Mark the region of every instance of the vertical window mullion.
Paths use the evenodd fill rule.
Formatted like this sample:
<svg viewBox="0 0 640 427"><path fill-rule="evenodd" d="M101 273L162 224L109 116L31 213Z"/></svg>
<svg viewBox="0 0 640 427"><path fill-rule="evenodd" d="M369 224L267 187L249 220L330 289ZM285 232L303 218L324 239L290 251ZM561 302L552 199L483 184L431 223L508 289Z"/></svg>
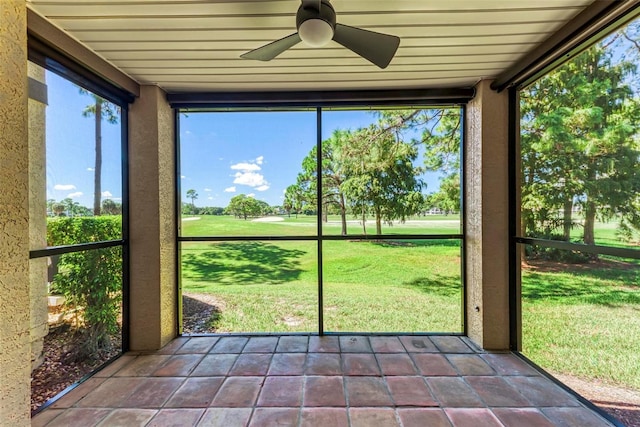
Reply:
<svg viewBox="0 0 640 427"><path fill-rule="evenodd" d="M316 160L316 180L317 190L316 194L317 214L317 252L318 290L318 332L320 336L324 335L323 312L323 250L322 209L323 209L322 202L322 109L317 107L317 132L316 151L317 155Z"/></svg>

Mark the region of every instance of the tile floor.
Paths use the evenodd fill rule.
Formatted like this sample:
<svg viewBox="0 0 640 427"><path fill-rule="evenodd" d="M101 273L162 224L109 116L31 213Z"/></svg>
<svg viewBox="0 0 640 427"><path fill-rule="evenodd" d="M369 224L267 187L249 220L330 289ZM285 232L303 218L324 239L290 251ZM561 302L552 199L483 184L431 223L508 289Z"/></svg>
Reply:
<svg viewBox="0 0 640 427"><path fill-rule="evenodd" d="M513 354L479 352L464 338L449 336L275 336L229 337L180 337L153 354L127 353L56 401L31 420L33 426L261 426L470 426L474 427L493 426L606 426L611 425Z"/></svg>

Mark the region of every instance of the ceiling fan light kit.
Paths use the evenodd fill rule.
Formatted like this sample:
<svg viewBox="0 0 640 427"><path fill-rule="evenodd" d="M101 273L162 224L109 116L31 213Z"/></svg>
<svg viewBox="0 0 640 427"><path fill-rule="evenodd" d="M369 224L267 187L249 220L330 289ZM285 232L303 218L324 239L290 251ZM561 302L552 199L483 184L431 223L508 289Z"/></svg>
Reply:
<svg viewBox="0 0 640 427"><path fill-rule="evenodd" d="M336 12L328 0L302 0L296 15L296 25L298 32L280 39L241 55L242 58L264 61L269 61L302 41L310 47L322 47L332 40L349 49L374 64L383 69L387 67L395 54L401 40L396 36L379 33L336 23Z"/></svg>

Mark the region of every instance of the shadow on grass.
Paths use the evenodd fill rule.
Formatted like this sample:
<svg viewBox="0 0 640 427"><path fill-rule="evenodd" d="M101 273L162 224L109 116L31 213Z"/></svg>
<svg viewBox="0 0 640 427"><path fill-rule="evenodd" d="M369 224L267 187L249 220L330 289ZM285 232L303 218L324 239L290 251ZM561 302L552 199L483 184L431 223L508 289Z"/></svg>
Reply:
<svg viewBox="0 0 640 427"><path fill-rule="evenodd" d="M623 269L601 263L594 265L581 265L575 266L562 264L560 269L557 265L535 265L531 268L523 269L522 286L522 296L524 300L542 300L575 304L583 303L613 306L618 306L624 304L640 304L640 267L625 265Z"/></svg>
<svg viewBox="0 0 640 427"><path fill-rule="evenodd" d="M204 333L216 333L216 325L221 315L221 308L210 302L197 299L196 295L191 296L187 295L183 295L182 299L183 313L183 333L187 334Z"/></svg>
<svg viewBox="0 0 640 427"><path fill-rule="evenodd" d="M457 239L436 239L414 240L405 240L399 239L397 240L387 240L369 241L371 243L383 247L461 247L461 240ZM361 242L368 242L366 241L361 239Z"/></svg>
<svg viewBox="0 0 640 427"><path fill-rule="evenodd" d="M240 242L238 243L221 243L211 244L208 249L199 249L195 250L183 249L182 256L182 270L184 276L195 280L227 285L276 284L297 280L302 272L299 258L307 253L297 249L287 249L277 245L260 242Z"/></svg>
<svg viewBox="0 0 640 427"><path fill-rule="evenodd" d="M461 296L462 288L460 277L453 276L449 276L433 275L435 276L420 278L404 283L405 286L412 288L427 294L449 297L452 296Z"/></svg>

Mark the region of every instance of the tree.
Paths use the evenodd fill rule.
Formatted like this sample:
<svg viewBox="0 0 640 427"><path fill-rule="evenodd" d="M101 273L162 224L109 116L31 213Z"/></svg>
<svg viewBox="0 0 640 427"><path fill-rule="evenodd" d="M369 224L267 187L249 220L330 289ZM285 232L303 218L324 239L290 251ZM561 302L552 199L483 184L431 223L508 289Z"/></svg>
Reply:
<svg viewBox="0 0 640 427"><path fill-rule="evenodd" d="M95 119L95 155L94 178L94 193L93 214L97 216L101 214L101 200L102 196L101 183L102 161L102 120L105 119L108 123L113 124L117 123L120 111L119 107L92 93L84 89L80 89L80 93L89 95L93 98L94 103L86 107L82 113L83 117L88 117L93 116Z"/></svg>
<svg viewBox="0 0 640 427"><path fill-rule="evenodd" d="M103 203L102 204L101 209L102 213L109 215L118 215L122 214L122 208L121 204L117 203L114 201L110 199L106 199L101 202Z"/></svg>
<svg viewBox="0 0 640 427"><path fill-rule="evenodd" d="M189 189L186 194L186 197L190 199L191 199L191 204L194 211L195 213L195 201L198 197L198 193L193 189Z"/></svg>
<svg viewBox="0 0 640 427"><path fill-rule="evenodd" d="M246 219L251 216L253 217L261 215L261 203L254 198L241 194L232 198L227 208L227 211L237 217L240 217L246 220Z"/></svg>
<svg viewBox="0 0 640 427"><path fill-rule="evenodd" d="M526 234L550 237L559 234L554 231L561 228L563 240L569 240L574 206L580 205L584 214L583 239L584 244L595 244L595 217L610 218L617 214L632 218L634 213L630 207L640 188L640 178L637 165L640 156L635 127L640 115L639 105L626 81L629 75L635 72L635 66L624 59L614 64L612 51L597 44L523 92L522 101L523 202L523 226Z"/></svg>

